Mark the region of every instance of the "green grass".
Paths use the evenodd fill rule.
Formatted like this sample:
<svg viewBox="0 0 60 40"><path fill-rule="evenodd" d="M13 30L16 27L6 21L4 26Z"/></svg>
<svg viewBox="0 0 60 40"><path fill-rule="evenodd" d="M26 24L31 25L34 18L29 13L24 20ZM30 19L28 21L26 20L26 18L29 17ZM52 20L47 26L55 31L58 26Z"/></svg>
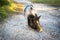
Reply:
<svg viewBox="0 0 60 40"><path fill-rule="evenodd" d="M5 20L10 14L11 16L12 11L7 8L9 7L6 6L2 6L4 7L0 7L0 22Z"/></svg>
<svg viewBox="0 0 60 40"><path fill-rule="evenodd" d="M31 2L38 3L42 3L52 5L56 6L60 6L60 0L30 0Z"/></svg>
<svg viewBox="0 0 60 40"><path fill-rule="evenodd" d="M0 22L5 20L10 14L11 16L12 11L7 7L10 6L11 2L10 2L7 0L0 0Z"/></svg>

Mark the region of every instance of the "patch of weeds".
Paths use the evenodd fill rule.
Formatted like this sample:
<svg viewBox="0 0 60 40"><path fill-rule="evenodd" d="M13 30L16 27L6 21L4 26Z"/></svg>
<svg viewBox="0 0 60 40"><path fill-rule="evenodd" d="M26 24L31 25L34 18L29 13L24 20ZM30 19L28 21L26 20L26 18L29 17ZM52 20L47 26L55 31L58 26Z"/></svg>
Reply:
<svg viewBox="0 0 60 40"><path fill-rule="evenodd" d="M12 11L7 8L9 7L5 6L4 7L0 7L0 22L5 20L6 18L12 14Z"/></svg>
<svg viewBox="0 0 60 40"><path fill-rule="evenodd" d="M60 0L30 0L31 2L36 3L42 3L51 5L56 6L60 6Z"/></svg>

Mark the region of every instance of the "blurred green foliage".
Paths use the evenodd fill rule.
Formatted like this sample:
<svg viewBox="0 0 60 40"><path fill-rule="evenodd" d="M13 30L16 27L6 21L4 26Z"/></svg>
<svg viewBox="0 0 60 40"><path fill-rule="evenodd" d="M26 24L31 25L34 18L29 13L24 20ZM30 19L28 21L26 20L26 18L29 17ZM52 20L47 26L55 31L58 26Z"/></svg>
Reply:
<svg viewBox="0 0 60 40"><path fill-rule="evenodd" d="M9 5L11 3L7 0L0 0L0 6Z"/></svg>
<svg viewBox="0 0 60 40"><path fill-rule="evenodd" d="M32 2L39 3L50 4L48 5L60 6L60 0L29 0Z"/></svg>
<svg viewBox="0 0 60 40"><path fill-rule="evenodd" d="M7 0L0 0L0 22L7 18L11 13L12 11L8 9L8 6L10 6L10 2Z"/></svg>
<svg viewBox="0 0 60 40"><path fill-rule="evenodd" d="M0 7L0 21L2 21L6 19L10 14L11 16L12 11L7 8L9 7L5 6L2 6L4 7Z"/></svg>

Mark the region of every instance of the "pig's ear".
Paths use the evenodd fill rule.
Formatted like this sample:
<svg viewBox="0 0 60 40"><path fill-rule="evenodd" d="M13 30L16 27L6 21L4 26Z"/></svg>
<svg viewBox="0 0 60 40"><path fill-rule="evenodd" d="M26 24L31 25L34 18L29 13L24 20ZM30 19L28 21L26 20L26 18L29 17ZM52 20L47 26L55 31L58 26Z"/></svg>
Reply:
<svg viewBox="0 0 60 40"><path fill-rule="evenodd" d="M39 19L41 16L38 17L38 18Z"/></svg>
<svg viewBox="0 0 60 40"><path fill-rule="evenodd" d="M37 14L35 13L36 18L37 16Z"/></svg>

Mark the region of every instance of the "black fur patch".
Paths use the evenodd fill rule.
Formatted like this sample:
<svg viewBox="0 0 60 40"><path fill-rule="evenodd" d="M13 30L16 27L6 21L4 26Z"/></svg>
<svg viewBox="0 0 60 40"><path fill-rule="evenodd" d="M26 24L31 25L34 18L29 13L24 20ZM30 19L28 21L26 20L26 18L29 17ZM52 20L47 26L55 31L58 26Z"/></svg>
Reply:
<svg viewBox="0 0 60 40"><path fill-rule="evenodd" d="M40 15L38 18L37 13L35 16L31 14L30 15L29 14L27 18L28 20L28 25L32 28L39 31L40 29L38 25L39 25L39 21ZM37 22L38 22L38 23L37 24Z"/></svg>

